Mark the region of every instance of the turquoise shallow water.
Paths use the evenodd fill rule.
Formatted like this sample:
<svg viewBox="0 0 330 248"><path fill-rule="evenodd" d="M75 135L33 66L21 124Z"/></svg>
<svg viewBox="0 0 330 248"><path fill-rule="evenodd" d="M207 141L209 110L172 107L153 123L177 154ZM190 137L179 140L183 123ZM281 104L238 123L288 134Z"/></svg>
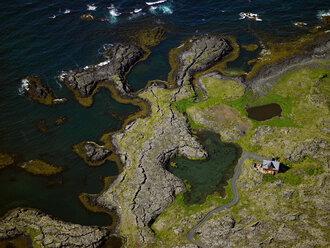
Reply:
<svg viewBox="0 0 330 248"><path fill-rule="evenodd" d="M105 0L83 1L65 1L61 0L47 1L36 0L24 1L1 1L0 64L0 152L16 153L21 161L39 158L51 163L64 166L66 170L60 175L49 178L33 176L15 168L10 168L0 171L0 216L10 209L21 206L39 208L62 219L76 223L106 225L112 221L104 215L91 213L85 210L76 197L80 192L97 193L104 187L100 177L118 174L115 164L109 162L98 168L88 168L80 158L71 151L72 145L85 140L98 140L103 133L119 129L122 123L110 113L125 116L137 110L134 106L116 103L104 89L95 96L95 102L91 108L81 107L73 98L71 92L58 82L57 77L62 71L84 66L102 61L102 57L99 53L105 44L125 41L125 34L131 33L147 24L166 26L169 31L166 40L152 50L150 58L134 67L127 77L132 89L136 91L144 87L148 80L157 79L165 80L170 69L167 60L167 55L170 48L178 46L181 41L197 34L214 32L233 35L242 44L255 42L255 34L261 31L276 35L286 39L304 31L297 29L291 22L304 21L309 27L320 23L319 15L330 10L330 3L326 1L288 1L271 0L266 2L259 0L254 1L240 0L234 1L206 0L202 1L192 0L170 0L158 5L147 5L146 1L128 0L115 0L110 2ZM43 82L49 85L54 90L56 97L65 97L70 100L65 104L54 107L43 106L32 102L25 97L19 94L20 78L31 74L40 76ZM237 61L230 63L230 67L248 70L247 61L256 55L252 53L243 52ZM238 19L241 11L261 14L263 22L253 22ZM85 22L80 19L80 14L91 13L97 17L110 19L104 22ZM49 135L41 134L36 127L36 123L41 119L45 119L50 131ZM54 121L61 116L68 116L68 121L59 127L55 126ZM63 180L62 184L48 187L47 183L52 180ZM87 9L87 4L93 4L97 7L95 11ZM138 13L130 14L138 9L143 9ZM199 194L194 201L203 197Z"/></svg>

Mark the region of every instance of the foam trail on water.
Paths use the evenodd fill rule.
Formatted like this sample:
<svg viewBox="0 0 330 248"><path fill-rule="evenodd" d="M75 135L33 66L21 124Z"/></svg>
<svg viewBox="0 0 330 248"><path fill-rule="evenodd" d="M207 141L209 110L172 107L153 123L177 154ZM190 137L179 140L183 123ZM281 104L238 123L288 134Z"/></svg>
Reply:
<svg viewBox="0 0 330 248"><path fill-rule="evenodd" d="M69 9L65 9L65 12L64 10L63 14L67 14L71 13L71 10Z"/></svg>
<svg viewBox="0 0 330 248"><path fill-rule="evenodd" d="M169 5L162 5L164 6L159 6L158 10L159 9L163 14L172 14L173 12L173 11Z"/></svg>
<svg viewBox="0 0 330 248"><path fill-rule="evenodd" d="M87 10L91 11L95 11L97 8L98 7L94 4L87 4L86 7L87 5Z"/></svg>
<svg viewBox="0 0 330 248"><path fill-rule="evenodd" d="M150 6L151 5L153 5L163 3L167 1L168 0L158 0L160 1L152 2L146 2L146 4Z"/></svg>

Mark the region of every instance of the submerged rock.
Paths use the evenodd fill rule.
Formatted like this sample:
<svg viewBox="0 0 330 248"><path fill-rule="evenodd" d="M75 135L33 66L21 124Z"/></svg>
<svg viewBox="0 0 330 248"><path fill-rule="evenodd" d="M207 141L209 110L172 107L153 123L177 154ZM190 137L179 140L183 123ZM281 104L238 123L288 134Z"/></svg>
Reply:
<svg viewBox="0 0 330 248"><path fill-rule="evenodd" d="M83 247L90 248L99 247L104 241L109 232L105 227L84 226L77 224L73 224L58 220L37 210L31 209L16 209L7 214L0 222L0 239L7 239L22 235L30 236L34 244L39 247Z"/></svg>

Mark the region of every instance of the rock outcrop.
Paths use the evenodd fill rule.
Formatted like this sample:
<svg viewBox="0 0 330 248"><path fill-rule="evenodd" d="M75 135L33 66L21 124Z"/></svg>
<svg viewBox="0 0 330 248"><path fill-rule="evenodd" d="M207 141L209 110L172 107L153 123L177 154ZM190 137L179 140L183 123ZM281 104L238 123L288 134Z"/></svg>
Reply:
<svg viewBox="0 0 330 248"><path fill-rule="evenodd" d="M58 104L66 102L65 98L54 99L52 89L47 85L42 84L40 78L39 78L35 76L27 76L26 78L22 79L22 83L21 87L20 92L24 94L31 99L42 104L49 105Z"/></svg>
<svg viewBox="0 0 330 248"><path fill-rule="evenodd" d="M186 118L172 107L169 101L176 92L176 90L168 90L153 84L143 92L139 96L150 101L152 105L152 111L151 116L145 119L138 119L126 127L121 133L117 133L112 136L112 142L124 166L124 171L118 177L111 186L98 197L97 202L100 205L107 208L115 207L121 218L121 230L124 236L131 226L136 226L139 233L136 240L143 243L150 242L153 236L149 228L157 216L168 206L172 203L174 196L186 190L184 183L179 179L165 169L164 166L168 159L178 153L190 158L197 159L205 158L207 155L200 144L191 136L188 126ZM133 232L127 235L135 235Z"/></svg>
<svg viewBox="0 0 330 248"><path fill-rule="evenodd" d="M311 64L316 61L324 61L329 60L330 56L330 34L328 33L317 38L312 42L309 43L302 48L300 53L295 53L288 57L262 67L253 78L246 81L245 83L256 93L263 95L272 88L283 75L295 69L303 67L307 65Z"/></svg>
<svg viewBox="0 0 330 248"><path fill-rule="evenodd" d="M95 143L91 142L87 142L83 145L87 160L93 162L98 162L103 160L111 154L111 151L101 146L97 146Z"/></svg>
<svg viewBox="0 0 330 248"><path fill-rule="evenodd" d="M111 156L112 152L104 146L98 145L97 143L90 141L85 141L87 142L82 142L73 146L73 151L77 153L78 155L84 159L85 163L86 163L91 166L98 166L104 163L107 158L108 160L109 156Z"/></svg>
<svg viewBox="0 0 330 248"><path fill-rule="evenodd" d="M110 232L105 228L89 226L85 226L63 222L38 211L33 209L16 209L5 216L0 222L0 239L7 239L22 235L30 236L33 243L40 247L69 247L76 248L80 247L89 248L99 247L104 242L106 237Z"/></svg>
<svg viewBox="0 0 330 248"><path fill-rule="evenodd" d="M91 95L96 87L98 83L104 82L109 83L113 83L119 92L123 94L129 91L128 85L122 82L124 75L129 69L132 65L142 58L146 53L143 49L134 45L128 44L118 44L109 48L104 55L107 59L107 60L96 65L91 66L87 66L80 70L76 70L62 73L60 76L60 80L66 83L67 86L72 90L77 91L80 97L85 98Z"/></svg>
<svg viewBox="0 0 330 248"><path fill-rule="evenodd" d="M195 38L189 41L191 45L188 49L179 52L177 60L178 65L176 69L173 74L173 81L180 87L186 83L186 82L191 80L192 76L197 72L206 70L218 63L225 56L230 53L234 49L230 46L229 42L220 36L212 35L206 35L201 37Z"/></svg>

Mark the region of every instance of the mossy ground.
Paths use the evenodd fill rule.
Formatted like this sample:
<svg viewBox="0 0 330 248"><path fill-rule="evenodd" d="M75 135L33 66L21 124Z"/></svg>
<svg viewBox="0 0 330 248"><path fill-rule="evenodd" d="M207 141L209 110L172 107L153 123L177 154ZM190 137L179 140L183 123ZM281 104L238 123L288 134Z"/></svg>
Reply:
<svg viewBox="0 0 330 248"><path fill-rule="evenodd" d="M249 120L252 124L245 136L235 142L241 145L244 151L252 152L265 157L279 157L282 162L285 153L283 141L296 144L312 137L320 137L329 141L328 135L322 131L329 119L328 105L326 100L329 95L330 83L330 77L326 76L330 74L327 64L322 64L317 68L305 68L293 71L282 77L265 97L259 97L248 91L242 94L242 90L235 88L231 91L226 89L226 83L222 81L224 89L215 84L216 80L209 85L209 79L204 81L207 91L211 94L205 102L195 103L192 97L178 101L174 104L180 112L187 113L189 108L203 108L205 112L212 106L225 104L238 110L241 117L247 118L245 105L254 106L275 102L281 105L283 110L281 118L275 117L268 121L260 122ZM159 216L152 227L158 239L164 243L169 244L185 243L185 237L190 228L189 226L182 227L183 232L178 235L173 232L173 227L182 226L185 218L189 220L190 225L197 224L198 221L191 217L200 212L204 214L210 210L227 202L230 198L231 191L229 186L226 190L227 197L223 199L215 195L209 196L204 204L190 207L185 205L183 201L183 194L177 195L175 202ZM300 162L287 164L290 169L285 173L274 176L263 175L264 184L280 181L284 182L284 186L280 190L293 189L302 185L314 185L317 179L313 176L323 173L323 166L320 162L307 158ZM277 195L279 193L266 187L257 187L250 191L239 191L240 199L238 204L214 217L215 218L230 214L239 222L241 218L239 213L243 209L256 219L270 220L268 209L262 211L256 210L262 208L258 202L259 198L250 197L252 193L258 190L265 194L270 191ZM255 146L250 144L250 140L257 127L266 125L275 127L275 131L259 144ZM277 197L273 198L266 197L261 203L275 206L281 199ZM252 161L246 160L244 168L252 171L248 174L255 173L252 169ZM280 202L287 209L296 210L299 206L294 207L292 203ZM188 114L188 119L191 123L191 128L204 128L193 122ZM318 100L312 105L310 95L318 95ZM247 176L242 176L239 181L245 180ZM294 228L293 223L287 223L290 227ZM301 199L298 198L294 201L298 204ZM267 144L272 140L272 145ZM300 209L301 213L306 210ZM282 130L292 130L287 132Z"/></svg>

